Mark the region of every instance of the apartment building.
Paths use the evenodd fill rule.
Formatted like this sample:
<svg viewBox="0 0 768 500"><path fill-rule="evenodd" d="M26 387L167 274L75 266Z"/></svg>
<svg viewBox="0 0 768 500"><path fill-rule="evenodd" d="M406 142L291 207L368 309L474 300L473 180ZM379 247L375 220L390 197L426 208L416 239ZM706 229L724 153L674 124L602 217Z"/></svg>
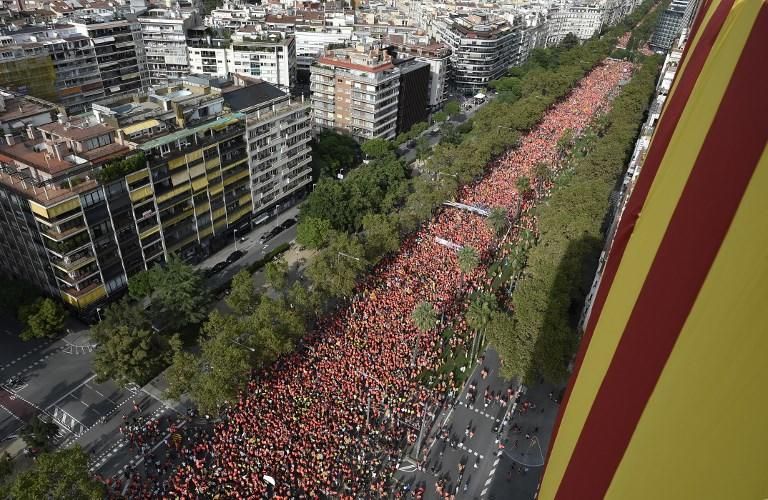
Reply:
<svg viewBox="0 0 768 500"><path fill-rule="evenodd" d="M396 58L392 61L400 72L397 121L396 134L407 131L416 123L428 121L429 115L430 64L413 58Z"/></svg>
<svg viewBox="0 0 768 500"><path fill-rule="evenodd" d="M667 51L671 49L675 40L680 36L684 29L689 28L697 8L697 0L673 0L668 6L660 15L653 34L649 43L650 47L654 50L661 51Z"/></svg>
<svg viewBox="0 0 768 500"><path fill-rule="evenodd" d="M106 21L96 16L72 16L69 24L42 26L26 26L20 29L4 31L0 37L0 86L55 102L63 106L69 115L87 111L92 103L111 95L136 92L146 84L146 74L143 70L144 63L143 46L137 22L121 19Z"/></svg>
<svg viewBox="0 0 768 500"><path fill-rule="evenodd" d="M427 38L422 40L404 35L390 35L382 40L387 47L387 50L400 58L412 57L429 65L428 106L431 111L439 109L447 99L448 88L447 83L449 73L450 57L451 52L447 45L436 42Z"/></svg>
<svg viewBox="0 0 768 500"><path fill-rule="evenodd" d="M187 39L190 67L192 73L201 73L225 78L232 74L246 75L262 80L286 90L290 89L296 81L296 45L294 37L280 33L262 31L261 26L247 26L233 33L226 30L214 30L210 28L198 27L188 30Z"/></svg>
<svg viewBox="0 0 768 500"><path fill-rule="evenodd" d="M68 113L73 114L87 111L91 103L104 97L104 88L95 47L91 38L73 32L72 27L67 25L67 30L49 30L45 28L11 34L7 31L0 41L0 84L23 93L29 90L38 97L53 100L64 107Z"/></svg>
<svg viewBox="0 0 768 500"><path fill-rule="evenodd" d="M391 55L378 47L366 47L362 45L354 48L336 49L329 50L311 66L311 102L314 126L320 128L329 128L344 131L361 140L376 138L392 139L396 136L397 124L400 71L393 63Z"/></svg>
<svg viewBox="0 0 768 500"><path fill-rule="evenodd" d="M182 78L190 73L190 69L185 35L187 30L200 24L196 10L183 10L175 8L151 8L138 17L145 51L147 68L150 85L164 85Z"/></svg>
<svg viewBox="0 0 768 500"><path fill-rule="evenodd" d="M229 0L225 0L220 7L213 9L205 18L204 22L207 27L236 30L245 26L256 25L262 23L266 15L266 8L257 5L241 2Z"/></svg>
<svg viewBox="0 0 768 500"><path fill-rule="evenodd" d="M7 134L5 145L0 146L0 248L13 258L0 260L0 269L7 274L28 279L48 294L57 295L77 310L86 311L124 290L129 277L175 254L194 262L230 242L236 229L248 228L255 207L270 206L263 198L273 194L276 201L294 193L311 182L307 109L265 82L246 92L234 84L190 76L183 80L131 96L116 96L94 104L92 113L71 117L61 112L53 119L54 105L1 92L9 105L22 101L23 116L8 108L0 114L0 121L27 121L23 134ZM260 157L257 142L265 137L277 148L272 158ZM249 140L246 135L247 112L255 116ZM276 176L280 186L269 185L265 175ZM253 193L263 194L256 205ZM256 158L248 156L249 142ZM235 110L245 103L246 112Z"/></svg>
<svg viewBox="0 0 768 500"><path fill-rule="evenodd" d="M229 108L245 115L246 130L254 217L257 221L268 214L277 212L280 205L287 206L284 200L297 194L311 185L312 177L310 140L311 136L310 105L303 97L297 100L279 89L264 82L260 82L223 94Z"/></svg>
<svg viewBox="0 0 768 500"><path fill-rule="evenodd" d="M110 235L114 233L107 209L97 205L106 192L94 175L96 170L128 153L128 148L116 143L114 127L79 118L72 119L59 112L58 119L47 124L27 127L27 140L0 146L0 194L4 225L0 234L1 244L12 258L2 259L0 265L5 273L31 281L47 294L58 295L72 307L81 308L107 295L108 286L115 290L125 286L125 274L119 256L121 249Z"/></svg>
<svg viewBox="0 0 768 500"><path fill-rule="evenodd" d="M557 46L570 32L582 41L588 39L601 31L604 21L604 5L598 2L578 2L564 1L550 5L547 20L548 29L546 46Z"/></svg>
<svg viewBox="0 0 768 500"><path fill-rule="evenodd" d="M445 16L437 19L434 24L438 38L451 49L451 77L453 84L459 92L472 93L486 87L489 82L502 76L513 62L513 55L517 53L521 38L521 26L510 26L506 20L486 14L461 14Z"/></svg>
<svg viewBox="0 0 768 500"><path fill-rule="evenodd" d="M146 58L144 51L140 25L137 21L121 20L106 21L95 16L74 18L70 22L78 33L91 39L93 43L100 74L103 84L105 97L136 92L148 85L148 75L146 71Z"/></svg>
<svg viewBox="0 0 768 500"><path fill-rule="evenodd" d="M257 78L287 90L292 87L296 80L296 42L293 36L281 33L261 31L261 27L253 26L247 26L232 34L232 42L227 54L229 69L230 73L242 74Z"/></svg>

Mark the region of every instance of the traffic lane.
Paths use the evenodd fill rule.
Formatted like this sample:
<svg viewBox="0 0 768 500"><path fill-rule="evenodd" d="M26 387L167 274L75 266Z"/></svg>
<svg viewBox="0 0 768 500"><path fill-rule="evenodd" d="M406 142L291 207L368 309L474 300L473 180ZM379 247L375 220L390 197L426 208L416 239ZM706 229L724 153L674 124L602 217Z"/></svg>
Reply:
<svg viewBox="0 0 768 500"><path fill-rule="evenodd" d="M214 267L217 264L226 260L229 255L236 250L242 250L244 246L251 248L253 243L260 243L262 235L272 230L279 224L283 223L290 218L297 219L299 214L300 203L291 207L278 216L273 216L272 220L261 225L253 229L247 233L239 234L237 240L233 237L232 242L194 267L202 270Z"/></svg>
<svg viewBox="0 0 768 500"><path fill-rule="evenodd" d="M21 340L19 336L24 327L16 320L6 315L0 317L0 343L3 347L0 350L0 376L4 376L5 371L12 371L13 367L24 366L32 358L36 358L36 353L56 342L50 339L34 339L27 341Z"/></svg>
<svg viewBox="0 0 768 500"><path fill-rule="evenodd" d="M249 243L247 247L240 248L247 253L237 261L226 268L216 275L212 276L206 281L209 288L216 288L228 282L237 272L262 258L269 252L281 244L290 242L294 240L296 236L296 224L265 243L253 242Z"/></svg>
<svg viewBox="0 0 768 500"><path fill-rule="evenodd" d="M23 380L27 385L17 392L26 399L43 408L47 408L93 377L91 366L92 355L71 355L59 350L43 361L22 372Z"/></svg>
<svg viewBox="0 0 768 500"><path fill-rule="evenodd" d="M4 414L0 422L0 440L4 440L15 433L25 424L31 421L33 417L39 413L39 410L27 401L15 394L11 392L5 387L0 387L0 408L2 408Z"/></svg>
<svg viewBox="0 0 768 500"><path fill-rule="evenodd" d="M123 429L123 433L117 432L112 434L112 439L100 439L98 449L91 444L93 450L92 471L104 477L126 478L132 469L140 473L144 472L143 463L143 455L138 444L132 443L128 437L129 426L133 425L133 419L140 415L133 411L133 407L128 407L118 418ZM149 452L158 460L165 462L168 451L168 444L174 439L170 430L170 422L177 429L186 425L182 416L170 408L164 406L152 397L152 401L147 402L142 406L141 417L146 420L151 418L158 423L158 432L150 438L145 433L143 440L149 447ZM146 429L146 422L141 426Z"/></svg>

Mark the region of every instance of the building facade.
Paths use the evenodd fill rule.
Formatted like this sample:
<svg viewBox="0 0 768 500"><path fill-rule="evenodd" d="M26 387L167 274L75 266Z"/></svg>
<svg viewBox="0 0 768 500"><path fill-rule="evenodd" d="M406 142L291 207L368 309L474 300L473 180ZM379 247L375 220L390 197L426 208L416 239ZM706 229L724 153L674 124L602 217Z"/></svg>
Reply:
<svg viewBox="0 0 768 500"><path fill-rule="evenodd" d="M660 15L653 34L649 43L650 47L654 50L661 51L667 51L671 49L675 40L679 37L683 29L690 27L691 22L696 8L697 0L674 0L669 5Z"/></svg>
<svg viewBox="0 0 768 500"><path fill-rule="evenodd" d="M146 57L147 72L150 85L163 85L182 78L190 73L190 67L187 53L186 34L187 30L199 24L196 11L182 11L177 9L153 8L148 10L137 18L140 24Z"/></svg>
<svg viewBox="0 0 768 500"><path fill-rule="evenodd" d="M230 108L245 115L248 156L254 217L258 220L268 214L277 212L280 205L287 206L284 200L295 195L312 183L311 152L310 144L311 138L310 104L302 98L297 100L267 83L258 83L223 95Z"/></svg>
<svg viewBox="0 0 768 500"><path fill-rule="evenodd" d="M214 32L209 28L199 27L187 31L187 42L191 73L204 74L226 78L235 74L257 78L286 90L290 89L296 81L296 44L293 36L261 31L260 27L248 26L231 34L226 31Z"/></svg>
<svg viewBox="0 0 768 500"><path fill-rule="evenodd" d="M415 124L421 122L428 122L429 116L430 64L411 58L393 60L396 66L400 71L397 124L396 134L407 131Z"/></svg>
<svg viewBox="0 0 768 500"><path fill-rule="evenodd" d="M109 22L93 18L78 18L71 23L79 33L90 38L93 43L98 66L103 84L105 97L122 94L135 93L148 85L148 75L146 71L146 58L144 51L140 25L137 21L119 20Z"/></svg>
<svg viewBox="0 0 768 500"><path fill-rule="evenodd" d="M454 15L438 18L434 24L437 35L450 49L451 73L452 83L459 92L472 93L484 88L489 82L502 76L513 62L513 55L517 53L521 38L520 27L513 27L507 21L486 15L470 14L472 15Z"/></svg>
<svg viewBox="0 0 768 500"><path fill-rule="evenodd" d="M414 43L410 38L391 36L384 40L388 45L388 50L400 57L412 57L429 65L429 81L428 102L430 110L434 111L440 108L447 99L448 89L447 83L449 74L450 58L451 51L446 45L439 43Z"/></svg>
<svg viewBox="0 0 768 500"><path fill-rule="evenodd" d="M311 183L308 108L267 83L261 82L252 88L190 77L170 85L158 86L132 96L116 96L94 104L92 113L72 117L60 112L54 117L55 105L0 91L12 108L0 113L0 122L26 123L23 132L6 134L0 152L0 247L14 258L0 260L0 271L29 280L49 295L57 295L76 310L86 311L122 292L133 275L175 254L193 263L231 242L235 229L248 230L255 210L267 209ZM239 111L244 102L253 104ZM266 149L258 150L266 138Z"/></svg>
<svg viewBox="0 0 768 500"><path fill-rule="evenodd" d="M569 34L575 35L578 39L583 40L589 39L601 30L604 22L604 6L597 2L590 3L565 1L552 4L549 9L547 19L547 46L557 46Z"/></svg>
<svg viewBox="0 0 768 500"><path fill-rule="evenodd" d="M392 56L379 48L368 48L360 46L356 48L328 50L311 68L311 102L314 126L318 128L328 128L344 131L361 140L376 138L390 139L396 137L400 72L392 62Z"/></svg>

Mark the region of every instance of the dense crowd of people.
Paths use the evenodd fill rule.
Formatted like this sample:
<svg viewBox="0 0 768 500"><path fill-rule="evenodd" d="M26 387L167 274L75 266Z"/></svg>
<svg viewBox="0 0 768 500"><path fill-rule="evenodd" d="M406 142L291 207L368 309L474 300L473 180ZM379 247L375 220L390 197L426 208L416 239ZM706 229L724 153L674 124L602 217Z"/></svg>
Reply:
<svg viewBox="0 0 768 500"><path fill-rule="evenodd" d="M413 324L412 311L422 300L431 303L438 312L438 323L456 322L458 330L464 328L461 312L463 301L457 299L457 290L466 295L491 284L482 265L464 277L458 268L456 246L473 246L484 260L497 242L484 217L454 208L445 208L415 234L407 238L397 254L384 259L360 285L349 303L322 321L307 338L302 349L283 358L267 370L255 374L239 401L225 412L210 434L205 434L179 454L180 462L163 489L164 497L254 499L272 489L277 496L296 498L316 498L324 496L384 496L403 448L418 441L425 414L432 408L433 415L445 401L446 394L457 385L449 373L428 387L419 380L420 373L438 373L444 350L461 348L461 336L442 337L439 326L423 333ZM558 140L567 128L577 134L606 103L609 95L632 68L628 63L609 61L593 70L570 95L547 112L540 125L523 138L521 146L496 159L483 179L461 189L457 200L465 204L516 209L520 196L515 185L518 176L530 176L539 162L556 169ZM133 497L152 496L152 486L130 490ZM160 464L151 470L164 470Z"/></svg>

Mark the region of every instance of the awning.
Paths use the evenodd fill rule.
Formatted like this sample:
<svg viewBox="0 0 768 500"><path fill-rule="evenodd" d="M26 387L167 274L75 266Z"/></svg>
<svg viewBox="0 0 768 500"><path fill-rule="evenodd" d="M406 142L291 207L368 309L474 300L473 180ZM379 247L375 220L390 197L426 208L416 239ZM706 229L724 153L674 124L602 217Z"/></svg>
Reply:
<svg viewBox="0 0 768 500"><path fill-rule="evenodd" d="M127 135L132 135L141 131L155 127L161 124L157 119L150 119L122 128L123 132Z"/></svg>

